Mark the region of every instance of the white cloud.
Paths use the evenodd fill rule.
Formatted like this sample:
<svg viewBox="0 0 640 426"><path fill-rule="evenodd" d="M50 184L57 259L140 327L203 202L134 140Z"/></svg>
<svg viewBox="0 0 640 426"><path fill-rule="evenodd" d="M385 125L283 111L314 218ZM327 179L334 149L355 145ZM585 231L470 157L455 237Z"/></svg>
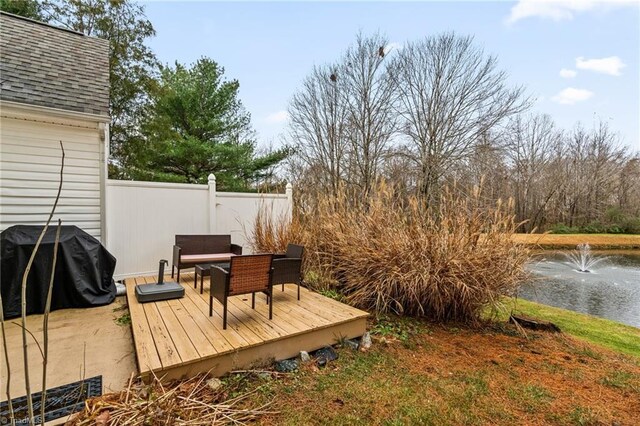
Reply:
<svg viewBox="0 0 640 426"><path fill-rule="evenodd" d="M584 89L578 89L570 87L564 89L550 99L560 104L571 105L576 104L574 103L585 101L592 97L594 93L588 90Z"/></svg>
<svg viewBox="0 0 640 426"><path fill-rule="evenodd" d="M582 57L576 58L576 68L616 76L621 75L621 69L627 66L625 65L619 57L615 56L596 59L586 59Z"/></svg>
<svg viewBox="0 0 640 426"><path fill-rule="evenodd" d="M533 17L537 17L556 21L569 20L573 19L575 14L588 11L599 10L605 10L618 7L631 6L638 6L638 0L519 0L517 4L512 7L510 14L506 20L506 24L512 24L522 19Z"/></svg>
<svg viewBox="0 0 640 426"><path fill-rule="evenodd" d="M282 110L271 114L266 117L265 122L272 124L282 123L288 120L289 116L288 112L284 110Z"/></svg>
<svg viewBox="0 0 640 426"><path fill-rule="evenodd" d="M560 70L559 75L563 78L574 78L577 74L577 72L575 70L567 69L564 68Z"/></svg>

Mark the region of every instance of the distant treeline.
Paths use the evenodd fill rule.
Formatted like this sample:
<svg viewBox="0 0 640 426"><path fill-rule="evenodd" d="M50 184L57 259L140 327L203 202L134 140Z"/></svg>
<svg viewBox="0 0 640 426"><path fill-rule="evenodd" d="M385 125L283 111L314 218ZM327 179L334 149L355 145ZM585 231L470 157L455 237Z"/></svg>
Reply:
<svg viewBox="0 0 640 426"><path fill-rule="evenodd" d="M523 222L519 231L640 233L640 156L622 147L620 138L605 122L597 121L587 128L579 123L569 130L558 128L550 116L528 113L533 100L525 95L524 87L508 87L505 71L499 70L496 58L485 54L470 38L449 33L425 38L394 49L386 38L380 34L361 36L335 62L314 67L293 97L289 107L290 123L288 141L297 150L288 163L288 172L297 183L296 187L306 193L335 192L344 186L365 198L377 180L383 179L411 194L419 194L426 203L437 203L445 185L470 195L474 187L480 186L487 206L493 206L499 200L513 199L516 218Z"/></svg>

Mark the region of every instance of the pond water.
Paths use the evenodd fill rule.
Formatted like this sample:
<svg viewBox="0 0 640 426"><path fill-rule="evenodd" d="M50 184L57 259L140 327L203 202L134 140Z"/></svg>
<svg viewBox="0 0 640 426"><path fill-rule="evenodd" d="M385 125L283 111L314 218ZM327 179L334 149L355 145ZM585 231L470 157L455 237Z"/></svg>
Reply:
<svg viewBox="0 0 640 426"><path fill-rule="evenodd" d="M525 299L549 305L606 318L640 328L640 250L633 251L595 251L591 253L598 261L590 272L580 272L567 256L571 252L553 251L537 254L528 266L532 273L532 279L520 289L519 296Z"/></svg>

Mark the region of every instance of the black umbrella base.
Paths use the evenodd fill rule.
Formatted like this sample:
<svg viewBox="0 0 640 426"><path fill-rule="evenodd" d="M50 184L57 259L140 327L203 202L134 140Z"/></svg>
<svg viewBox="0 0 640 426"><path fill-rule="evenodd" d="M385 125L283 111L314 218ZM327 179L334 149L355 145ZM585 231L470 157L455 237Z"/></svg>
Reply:
<svg viewBox="0 0 640 426"><path fill-rule="evenodd" d="M175 282L167 282L160 284L155 283L153 284L136 285L135 291L136 297L139 303L143 303L180 298L184 296L185 292L184 288L179 284Z"/></svg>

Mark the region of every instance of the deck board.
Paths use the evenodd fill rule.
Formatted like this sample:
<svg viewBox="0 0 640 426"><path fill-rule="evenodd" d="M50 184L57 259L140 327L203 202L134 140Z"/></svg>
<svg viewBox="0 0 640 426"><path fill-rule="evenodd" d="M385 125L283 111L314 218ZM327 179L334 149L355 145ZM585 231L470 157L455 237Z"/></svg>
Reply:
<svg viewBox="0 0 640 426"><path fill-rule="evenodd" d="M195 358L200 356L198 349L191 339L187 331L179 320L172 306L166 301L156 303L157 308L160 316L181 360L184 359L186 360ZM196 331L195 329L194 329L194 336Z"/></svg>
<svg viewBox="0 0 640 426"><path fill-rule="evenodd" d="M213 355L217 353L213 343L202 330L191 314L185 310L180 300L175 299L167 301L167 303L172 309L174 315L181 325L191 343L194 347L198 355L203 357Z"/></svg>
<svg viewBox="0 0 640 426"><path fill-rule="evenodd" d="M185 285L185 298L190 298L197 310L203 315L210 324L208 327L209 331L212 328L218 332L222 331L222 327L216 327L215 324L222 322L221 309L221 305L214 300L214 308L212 317L208 316L209 309L208 300L206 300L188 285ZM225 339L236 349L249 345L255 338L251 333L248 337L246 332L240 333L236 327L228 327L227 332L220 336ZM228 312L228 318L235 318L232 312ZM234 319L234 325L238 320Z"/></svg>
<svg viewBox="0 0 640 426"><path fill-rule="evenodd" d="M163 366L172 365L181 362L181 358L167 329L155 303L144 304L144 309L149 325L149 330L153 338L157 352Z"/></svg>
<svg viewBox="0 0 640 426"><path fill-rule="evenodd" d="M193 274L181 274L181 283L185 289L185 298L141 304L135 299L134 286L140 283L157 282L156 277L140 277L127 280L127 296L130 309L135 346L140 374L144 377L154 374L159 377L178 378L208 371L219 376L234 368L243 368L270 358L283 358L294 356L301 350L311 351L332 343L342 337L356 337L365 333L367 313L305 289L301 288L301 300L297 301L297 286L287 284L283 292L280 285L274 288L273 319L268 320L268 307L265 294L256 294L255 310L251 308L251 295L230 297L229 301L227 330L222 330L222 305L214 299L214 314L209 318L209 296L207 282L203 294L193 287Z"/></svg>
<svg viewBox="0 0 640 426"><path fill-rule="evenodd" d="M149 326L144 310L143 305L136 303L130 303L131 300L135 300L135 284L137 284L137 280L132 280L131 284L126 287L127 293L127 299L131 317L136 319L132 324L133 337L135 345L140 370L156 370L161 368L162 366L152 335L148 332Z"/></svg>
<svg viewBox="0 0 640 426"><path fill-rule="evenodd" d="M179 300L182 305L189 313L194 321L198 326L200 330L208 339L211 342L213 350L217 353L224 353L233 350L242 346L239 340L235 339L233 334L229 333L224 336L215 328L211 322L212 320L205 311L203 313L190 297L185 297Z"/></svg>

